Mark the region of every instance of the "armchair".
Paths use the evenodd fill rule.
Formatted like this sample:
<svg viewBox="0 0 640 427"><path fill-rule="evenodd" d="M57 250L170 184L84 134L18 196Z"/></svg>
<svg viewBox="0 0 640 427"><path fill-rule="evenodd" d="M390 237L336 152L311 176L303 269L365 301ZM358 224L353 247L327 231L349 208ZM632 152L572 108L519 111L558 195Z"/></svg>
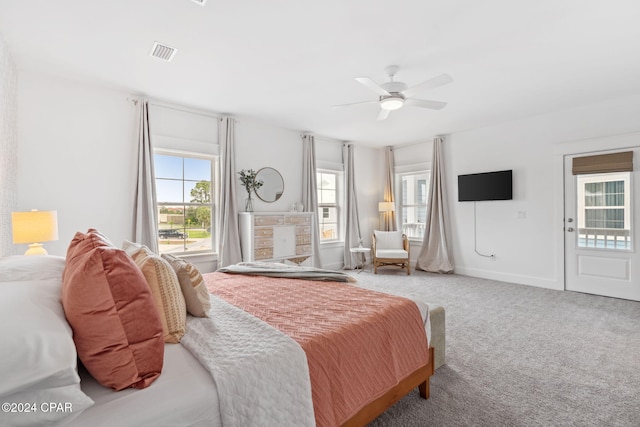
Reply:
<svg viewBox="0 0 640 427"><path fill-rule="evenodd" d="M374 272L376 275L378 267L391 265L406 269L407 275L410 275L410 246L407 236L400 231L386 231L374 230L372 241L372 256Z"/></svg>

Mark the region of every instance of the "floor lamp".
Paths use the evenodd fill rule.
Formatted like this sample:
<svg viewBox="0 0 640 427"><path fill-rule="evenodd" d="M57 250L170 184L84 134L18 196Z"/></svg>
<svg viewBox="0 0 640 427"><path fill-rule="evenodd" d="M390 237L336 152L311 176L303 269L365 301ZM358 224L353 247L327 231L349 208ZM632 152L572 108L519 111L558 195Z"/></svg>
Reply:
<svg viewBox="0 0 640 427"><path fill-rule="evenodd" d="M391 212L395 211L395 206L394 202L379 202L380 222L379 227L380 225L380 230L386 231L390 231L389 228L389 222L388 217Z"/></svg>

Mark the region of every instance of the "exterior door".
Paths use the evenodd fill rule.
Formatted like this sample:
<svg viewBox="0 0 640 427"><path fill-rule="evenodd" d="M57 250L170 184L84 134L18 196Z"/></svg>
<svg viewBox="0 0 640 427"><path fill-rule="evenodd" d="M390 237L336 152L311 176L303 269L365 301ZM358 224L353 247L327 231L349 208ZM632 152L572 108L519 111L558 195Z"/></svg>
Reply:
<svg viewBox="0 0 640 427"><path fill-rule="evenodd" d="M634 220L634 216L640 214L640 173L631 171L627 172L612 172L573 174L574 157L584 158L585 154L565 156L565 220L564 224L565 246L565 289L575 291L640 301L640 257L638 253L640 242L640 221ZM636 163L640 163L640 148L630 150Z"/></svg>

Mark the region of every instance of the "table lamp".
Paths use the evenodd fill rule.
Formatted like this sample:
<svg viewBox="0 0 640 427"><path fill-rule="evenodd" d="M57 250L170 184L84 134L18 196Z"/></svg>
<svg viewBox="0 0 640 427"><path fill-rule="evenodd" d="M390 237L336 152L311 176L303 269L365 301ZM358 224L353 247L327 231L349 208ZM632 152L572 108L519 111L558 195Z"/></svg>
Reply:
<svg viewBox="0 0 640 427"><path fill-rule="evenodd" d="M384 231L389 231L387 224L388 223L387 216L389 212L391 212L395 211L395 203L393 202L379 202L378 206L379 205L378 209L379 211L382 215L380 226L380 228L386 230Z"/></svg>
<svg viewBox="0 0 640 427"><path fill-rule="evenodd" d="M54 241L58 239L57 211L41 211L34 210L25 212L12 212L12 220L13 244L29 244L29 248L24 255L47 255L47 251L43 247L41 242Z"/></svg>

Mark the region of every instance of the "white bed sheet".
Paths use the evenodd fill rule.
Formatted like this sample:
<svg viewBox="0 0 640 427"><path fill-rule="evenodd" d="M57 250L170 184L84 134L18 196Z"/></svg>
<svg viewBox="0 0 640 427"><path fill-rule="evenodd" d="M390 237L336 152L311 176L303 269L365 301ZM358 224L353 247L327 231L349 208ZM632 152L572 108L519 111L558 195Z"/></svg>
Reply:
<svg viewBox="0 0 640 427"><path fill-rule="evenodd" d="M81 389L96 403L67 425L74 426L129 426L133 427L146 426L193 426L222 427L217 388L209 372L182 344L165 344L164 366L161 375L150 387L141 390L129 389L117 392L102 386L87 372L82 367L79 372L81 379ZM428 341L431 337L429 309L427 304L414 299L423 320Z"/></svg>
<svg viewBox="0 0 640 427"><path fill-rule="evenodd" d="M116 392L99 384L89 373L81 369L81 388L96 403L67 425L76 426L163 426L197 426L222 427L220 415L217 390L211 375L189 351L180 344L165 344L164 366L161 375L146 389L128 389Z"/></svg>

